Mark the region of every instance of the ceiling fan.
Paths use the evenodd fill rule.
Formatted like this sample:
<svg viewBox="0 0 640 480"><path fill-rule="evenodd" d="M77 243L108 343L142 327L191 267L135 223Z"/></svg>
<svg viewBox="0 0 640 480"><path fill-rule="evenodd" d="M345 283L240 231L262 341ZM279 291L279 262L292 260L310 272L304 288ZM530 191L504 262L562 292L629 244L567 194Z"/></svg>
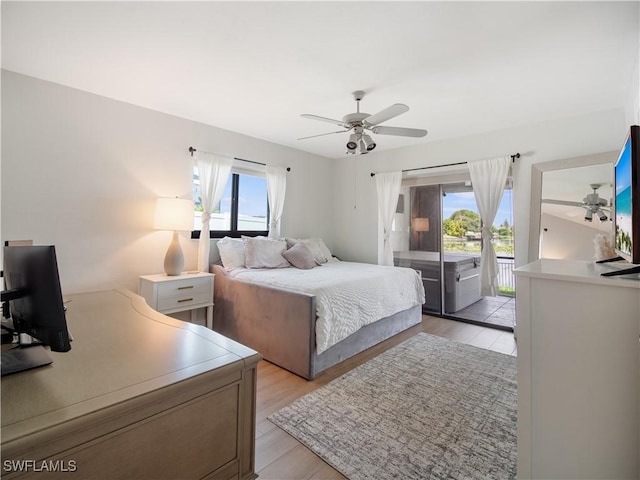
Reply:
<svg viewBox="0 0 640 480"><path fill-rule="evenodd" d="M376 143L366 131L376 134L415 137L424 137L428 130L408 128L385 126L378 125L410 110L408 106L398 103L392 105L372 115L360 112L360 103L366 92L359 90L351 93L357 105L357 112L347 114L340 120L309 114L301 114L303 118L318 120L334 124L344 128L343 130L304 137L297 139L300 140L338 133L352 132L346 144L347 154L366 154L376 148Z"/></svg>
<svg viewBox="0 0 640 480"><path fill-rule="evenodd" d="M610 209L602 207L607 207L608 203L606 199L602 198L598 195L597 190L604 184L591 184L590 188L594 191L584 197L582 202L548 199L542 199L542 203L580 207L585 210L584 220L590 222L593 220L593 215L597 216L601 222L607 221L610 215Z"/></svg>

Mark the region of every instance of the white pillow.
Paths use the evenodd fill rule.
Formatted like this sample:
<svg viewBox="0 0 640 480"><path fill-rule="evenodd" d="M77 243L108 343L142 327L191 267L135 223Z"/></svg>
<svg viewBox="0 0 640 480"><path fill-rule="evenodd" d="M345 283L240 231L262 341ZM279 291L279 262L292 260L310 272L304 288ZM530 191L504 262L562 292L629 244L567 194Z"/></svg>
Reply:
<svg viewBox="0 0 640 480"><path fill-rule="evenodd" d="M228 237L224 237L216 243L219 251L221 262L226 270L231 271L236 268L245 267L245 246L242 240L240 239Z"/></svg>
<svg viewBox="0 0 640 480"><path fill-rule="evenodd" d="M322 241L318 238L310 238L301 240L313 254L316 262L319 264L327 263L331 256L330 251L328 257L326 255L320 243ZM328 249L324 246L324 247L328 253Z"/></svg>
<svg viewBox="0 0 640 480"><path fill-rule="evenodd" d="M245 264L247 268L282 268L291 266L289 262L282 256L287 247L286 241L266 238L255 238L245 237L243 240L245 248L244 253Z"/></svg>
<svg viewBox="0 0 640 480"><path fill-rule="evenodd" d="M323 255L327 260L328 261L332 261L333 257L332 253L321 238L317 239L319 247Z"/></svg>

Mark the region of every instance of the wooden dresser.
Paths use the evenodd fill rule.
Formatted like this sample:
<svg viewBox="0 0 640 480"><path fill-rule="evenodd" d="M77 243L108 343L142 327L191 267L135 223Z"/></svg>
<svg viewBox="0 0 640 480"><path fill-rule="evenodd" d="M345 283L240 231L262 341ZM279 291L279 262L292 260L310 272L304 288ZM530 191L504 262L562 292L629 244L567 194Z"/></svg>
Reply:
<svg viewBox="0 0 640 480"><path fill-rule="evenodd" d="M128 291L114 290L66 296L67 320L73 339L71 352L50 354L55 361L52 365L2 378L2 478L52 477L104 479L125 478L195 478L254 479L256 364L261 358L258 353L203 327L176 320L152 310L142 298Z"/></svg>

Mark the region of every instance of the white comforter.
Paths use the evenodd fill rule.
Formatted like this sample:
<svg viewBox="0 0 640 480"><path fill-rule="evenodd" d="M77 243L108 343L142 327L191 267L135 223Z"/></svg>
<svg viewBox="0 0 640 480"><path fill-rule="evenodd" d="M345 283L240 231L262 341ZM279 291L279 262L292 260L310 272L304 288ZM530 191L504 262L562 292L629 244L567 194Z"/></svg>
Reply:
<svg viewBox="0 0 640 480"><path fill-rule="evenodd" d="M368 264L336 261L327 263L309 270L293 268L267 269L251 269L241 268L233 270L230 274L234 278L249 282L315 295L317 312L316 331L316 349L319 354L368 324L414 306L423 304L425 300L424 288L417 272L408 268L390 267Z"/></svg>

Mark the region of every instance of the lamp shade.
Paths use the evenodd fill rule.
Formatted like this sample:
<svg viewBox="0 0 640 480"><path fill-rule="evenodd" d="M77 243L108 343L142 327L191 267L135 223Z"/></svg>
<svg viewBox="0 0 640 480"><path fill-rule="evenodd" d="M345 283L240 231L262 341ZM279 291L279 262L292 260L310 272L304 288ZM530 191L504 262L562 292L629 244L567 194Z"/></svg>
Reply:
<svg viewBox="0 0 640 480"><path fill-rule="evenodd" d="M420 232L428 232L429 230L429 218L425 217L426 218L414 218L412 221L412 227L413 231Z"/></svg>
<svg viewBox="0 0 640 480"><path fill-rule="evenodd" d="M194 202L191 200L176 198L157 198L154 228L160 230L185 231L192 230L193 226L194 210Z"/></svg>

